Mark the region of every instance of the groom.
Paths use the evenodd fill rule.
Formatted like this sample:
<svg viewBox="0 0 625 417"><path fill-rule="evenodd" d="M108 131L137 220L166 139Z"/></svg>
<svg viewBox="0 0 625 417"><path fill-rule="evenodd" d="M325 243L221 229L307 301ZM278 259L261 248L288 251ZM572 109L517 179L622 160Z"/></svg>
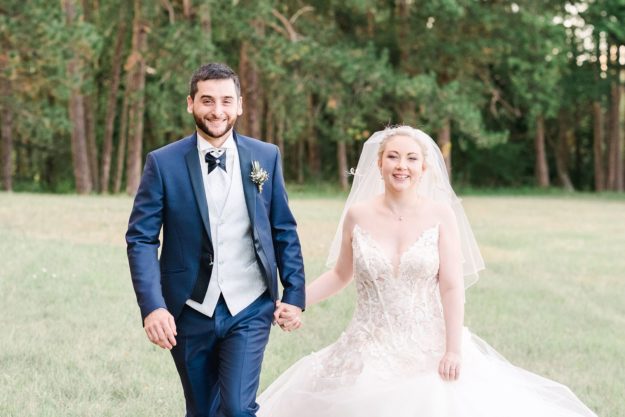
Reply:
<svg viewBox="0 0 625 417"><path fill-rule="evenodd" d="M277 147L236 133L232 128L242 112L239 77L225 64L211 63L198 68L191 78L186 110L195 117L196 133L148 154L142 179L134 203L126 236L128 257L133 284L147 336L151 342L163 348L170 349L181 380L186 401L187 417L214 416L222 417L255 416L258 409L256 396L264 351L274 317L285 330L297 327L305 304L304 269L295 220L289 208L281 168L280 154ZM282 299L278 302L278 272L284 289ZM159 236L162 227L162 251L158 260Z"/></svg>

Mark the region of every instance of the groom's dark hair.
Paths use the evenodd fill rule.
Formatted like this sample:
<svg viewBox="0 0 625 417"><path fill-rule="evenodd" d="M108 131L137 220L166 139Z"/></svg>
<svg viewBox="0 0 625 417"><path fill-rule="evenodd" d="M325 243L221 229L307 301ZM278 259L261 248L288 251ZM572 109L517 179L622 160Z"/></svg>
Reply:
<svg viewBox="0 0 625 417"><path fill-rule="evenodd" d="M228 66L222 63L208 63L198 68L193 74L190 81L189 90L189 96L193 99L198 89L196 84L200 81L213 80L232 79L235 85L237 96L240 96L240 83L238 75Z"/></svg>

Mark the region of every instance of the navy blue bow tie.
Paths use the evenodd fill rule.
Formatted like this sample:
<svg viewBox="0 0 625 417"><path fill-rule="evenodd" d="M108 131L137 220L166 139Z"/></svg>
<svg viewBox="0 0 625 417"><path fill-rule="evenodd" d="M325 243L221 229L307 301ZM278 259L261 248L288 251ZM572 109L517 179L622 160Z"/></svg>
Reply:
<svg viewBox="0 0 625 417"><path fill-rule="evenodd" d="M208 165L208 175L218 166L226 172L226 153L224 149L220 156L214 156L210 151L205 154L205 160Z"/></svg>

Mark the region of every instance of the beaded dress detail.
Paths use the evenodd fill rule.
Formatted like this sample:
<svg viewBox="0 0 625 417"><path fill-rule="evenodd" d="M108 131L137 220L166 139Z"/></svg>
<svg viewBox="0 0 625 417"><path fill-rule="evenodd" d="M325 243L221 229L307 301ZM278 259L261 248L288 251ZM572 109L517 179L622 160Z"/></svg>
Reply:
<svg viewBox="0 0 625 417"><path fill-rule="evenodd" d="M357 296L356 307L351 322L335 343L298 361L263 392L258 399L260 406L258 417L505 417L597 417L567 387L511 365L488 345L465 329L463 333L463 367L460 379L453 382L444 382L437 373L438 364L445 351L445 325L438 283L439 254L438 250L439 226L434 225L426 229L400 256L398 265L393 265L392 261L369 232L356 225L352 231L353 270Z"/></svg>

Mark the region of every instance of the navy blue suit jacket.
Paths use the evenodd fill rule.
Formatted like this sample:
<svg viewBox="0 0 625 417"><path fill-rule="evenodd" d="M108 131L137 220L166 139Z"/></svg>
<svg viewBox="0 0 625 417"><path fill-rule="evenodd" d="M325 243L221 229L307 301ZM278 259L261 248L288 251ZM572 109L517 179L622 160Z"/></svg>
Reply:
<svg viewBox="0 0 625 417"><path fill-rule="evenodd" d="M194 290L202 256L202 235L210 237L209 217L197 147L197 133L149 153L132 211L126 236L128 258L134 288L143 319L156 308L167 308L176 319ZM279 149L274 145L233 133L238 152L246 204L251 223L256 257L273 300L278 299L278 273L284 289L282 302L305 308L304 270L300 244L296 229L296 222L289 208L282 172ZM270 174L261 193L250 177L252 161L257 161ZM163 227L163 241L160 260L158 258L159 236Z"/></svg>

